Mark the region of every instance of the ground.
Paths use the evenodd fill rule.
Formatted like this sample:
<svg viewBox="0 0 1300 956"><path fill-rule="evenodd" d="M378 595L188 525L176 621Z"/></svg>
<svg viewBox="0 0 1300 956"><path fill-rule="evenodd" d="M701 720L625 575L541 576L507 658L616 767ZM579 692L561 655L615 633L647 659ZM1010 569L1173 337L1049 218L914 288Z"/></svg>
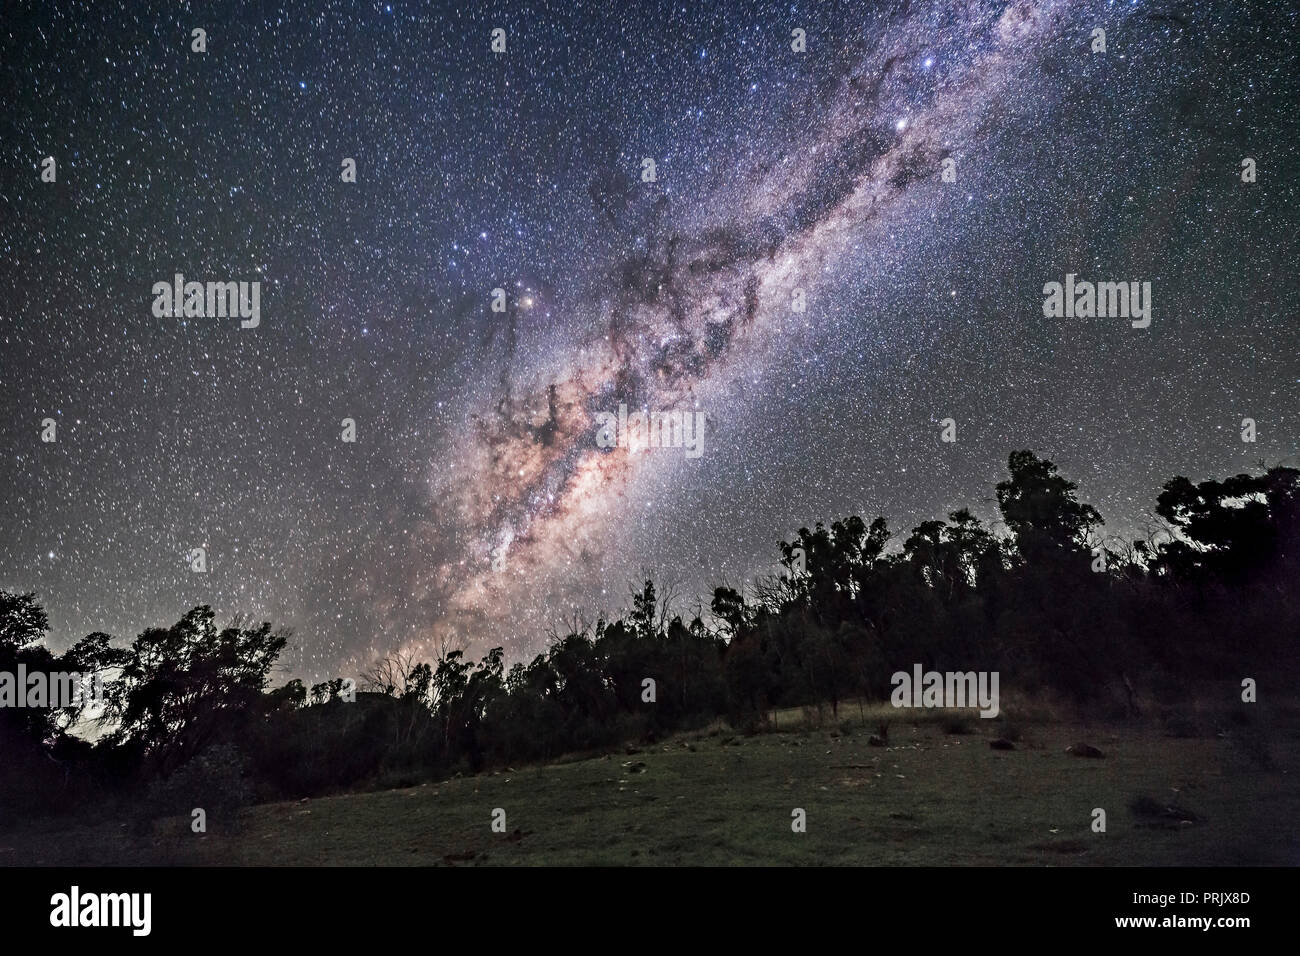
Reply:
<svg viewBox="0 0 1300 956"><path fill-rule="evenodd" d="M243 810L234 822L212 815L206 835L191 833L187 818L162 821L145 834L118 820L36 823L20 832L0 833L0 863L66 865L134 864L361 865L625 865L1297 865L1300 860L1300 731L1208 730L1177 738L1153 726L1051 721L1011 726L1000 721L920 713L914 722L841 708L842 723L807 726L792 711L781 715L778 731L745 736L720 725L612 755L508 770L401 789L263 805ZM889 747L871 746L869 738L881 716L890 718ZM1076 757L1066 749L1083 742L1102 750L1101 758ZM1019 737L1012 750L992 750L989 741L1007 734ZM796 808L806 812L806 833L791 830ZM495 809L505 810L505 833L491 829ZM1105 810L1105 832L1093 832L1094 809Z"/></svg>

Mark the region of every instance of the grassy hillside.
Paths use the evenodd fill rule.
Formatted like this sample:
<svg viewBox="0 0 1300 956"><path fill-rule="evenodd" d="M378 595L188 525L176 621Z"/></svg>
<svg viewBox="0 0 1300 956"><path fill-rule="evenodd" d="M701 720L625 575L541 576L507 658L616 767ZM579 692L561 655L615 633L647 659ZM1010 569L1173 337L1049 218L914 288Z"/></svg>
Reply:
<svg viewBox="0 0 1300 956"><path fill-rule="evenodd" d="M1158 729L1052 722L1022 725L1014 750L992 750L989 740L1014 730L1004 723L926 713L904 724L896 712L859 714L855 706L840 711L857 719L827 728L798 727L798 714L779 715L785 730L745 738L721 726L620 754L386 791L259 806L243 811L236 823L211 819L207 835L190 833L187 819L160 821L147 836L118 821L0 835L0 862L58 864L146 863L291 865L376 864L444 865L629 864L1041 865L1300 864L1300 734L1293 727L1173 737ZM880 716L892 717L888 747L871 746L868 736ZM1081 740L1102 750L1104 758L1082 758L1066 752ZM1092 811L1099 806L1107 813L1106 833L1091 832ZM792 809L807 811L807 833L791 832ZM493 833L490 824L495 807L506 811L506 833Z"/></svg>

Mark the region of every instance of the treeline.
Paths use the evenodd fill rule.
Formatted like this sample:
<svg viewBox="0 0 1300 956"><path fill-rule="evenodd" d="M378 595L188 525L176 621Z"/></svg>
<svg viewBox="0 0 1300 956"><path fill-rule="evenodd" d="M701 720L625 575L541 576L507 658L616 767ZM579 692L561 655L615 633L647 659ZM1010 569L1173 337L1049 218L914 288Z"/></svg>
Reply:
<svg viewBox="0 0 1300 956"><path fill-rule="evenodd" d="M1009 477L995 486L1001 521L989 528L966 509L923 523L899 541L881 518L820 524L779 545L783 572L743 590L716 587L710 613L684 621L650 581L643 582L624 617L575 628L533 659L507 668L500 647L475 662L450 649L428 663L395 655L379 662L357 683L339 679L309 688L296 680L271 689L270 676L288 637L267 623L218 626L209 607L194 608L172 627L147 629L126 647L97 632L57 656L43 645L49 624L34 595L0 592L0 673L71 672L108 674L102 710L91 723L86 706L0 707L0 821L100 801L124 801L147 815L203 807L211 814L251 801L305 796L361 786L390 786L647 740L726 715L735 726L756 729L773 708L802 705L837 707L848 697L888 699L890 674L920 664L927 670L1000 671L1003 693L1048 693L1112 715L1137 712L1142 701L1184 702L1200 681L1262 679L1272 686L1295 676L1300 635L1300 471L1285 467L1196 484L1180 476L1166 483L1154 509L1164 525L1146 540L1102 539L1102 517L1050 463L1024 450L1008 457Z"/></svg>

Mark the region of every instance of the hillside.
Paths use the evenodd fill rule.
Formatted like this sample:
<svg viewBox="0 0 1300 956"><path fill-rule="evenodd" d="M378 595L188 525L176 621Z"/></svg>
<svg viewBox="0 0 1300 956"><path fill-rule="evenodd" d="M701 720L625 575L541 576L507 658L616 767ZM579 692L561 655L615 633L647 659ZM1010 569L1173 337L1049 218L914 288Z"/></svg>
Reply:
<svg viewBox="0 0 1300 956"><path fill-rule="evenodd" d="M623 753L383 791L259 806L243 811L235 829L211 819L207 835L191 834L186 819L168 819L143 838L121 821L0 835L0 864L128 863L294 865L312 864L507 865L570 864L1095 865L1300 864L1300 735L1293 721L1264 733L1255 727L1175 738L1153 727L1048 722L1022 725L1019 732L1003 722L924 715L914 722L891 722L889 747L871 746L868 738L882 712L857 715L828 729L805 727L746 737L719 726ZM1081 740L1098 747L1105 756L1088 760L1066 752ZM1013 750L990 749L991 739L1007 732L1020 737ZM791 832L792 809L807 810L807 833ZM495 807L506 811L506 833L493 833L490 824ZM1091 832L1092 810L1107 812L1106 833ZM1266 747L1274 769L1264 769L1259 755Z"/></svg>

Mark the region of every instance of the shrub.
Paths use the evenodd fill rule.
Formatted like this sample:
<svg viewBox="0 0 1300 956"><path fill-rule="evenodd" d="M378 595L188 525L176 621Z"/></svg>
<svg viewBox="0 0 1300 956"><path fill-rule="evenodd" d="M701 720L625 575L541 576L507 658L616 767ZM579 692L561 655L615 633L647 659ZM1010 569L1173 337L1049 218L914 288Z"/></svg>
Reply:
<svg viewBox="0 0 1300 956"><path fill-rule="evenodd" d="M151 817L190 813L195 808L204 808L210 820L230 817L240 808L251 802L252 793L245 776L245 760L233 745L222 743L211 746L175 770L170 776L152 781L148 788L145 808Z"/></svg>
<svg viewBox="0 0 1300 956"><path fill-rule="evenodd" d="M950 735L967 735L971 733L971 728L969 719L964 716L955 714L944 717L941 723L941 726L944 733Z"/></svg>

